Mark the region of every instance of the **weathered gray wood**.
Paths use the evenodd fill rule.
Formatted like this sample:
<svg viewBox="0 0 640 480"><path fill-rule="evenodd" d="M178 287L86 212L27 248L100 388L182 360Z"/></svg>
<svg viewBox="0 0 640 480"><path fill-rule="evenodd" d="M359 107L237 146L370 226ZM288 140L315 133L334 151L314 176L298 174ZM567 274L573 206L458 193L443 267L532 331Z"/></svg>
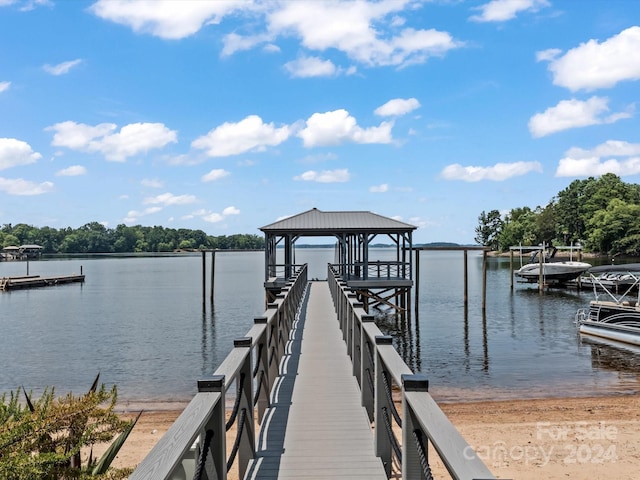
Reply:
<svg viewBox="0 0 640 480"><path fill-rule="evenodd" d="M496 478L480 459L476 456L474 451L442 411L432 397L426 392L405 392L406 403L414 415L414 420L426 434L429 440L434 447L453 479L459 480L490 479Z"/></svg>
<svg viewBox="0 0 640 480"><path fill-rule="evenodd" d="M306 312L292 331L291 340L281 366L281 375L273 390L272 404L263 420L263 428L258 437L257 446L257 458L247 472L246 479L290 479L297 478L356 479L387 479L382 464L374 454L373 436L368 418L360 402L360 393L342 336L326 282L311 282Z"/></svg>
<svg viewBox="0 0 640 480"><path fill-rule="evenodd" d="M182 413L130 476L130 480L144 480L168 478L187 452L211 417L216 406L221 400L222 395L218 392L209 392L205 393L199 393L195 396Z"/></svg>

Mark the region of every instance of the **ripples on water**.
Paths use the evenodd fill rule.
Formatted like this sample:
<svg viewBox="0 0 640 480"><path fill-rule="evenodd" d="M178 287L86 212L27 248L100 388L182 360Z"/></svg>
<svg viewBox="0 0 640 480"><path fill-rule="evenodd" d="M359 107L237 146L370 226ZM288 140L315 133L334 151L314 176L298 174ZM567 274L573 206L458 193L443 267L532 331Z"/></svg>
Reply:
<svg viewBox="0 0 640 480"><path fill-rule="evenodd" d="M86 390L98 370L107 384L117 383L121 400L188 400L195 392L196 380L211 374L232 348L233 339L244 335L264 309L263 274L264 258L261 252L216 254L215 308L209 304L209 285L203 306L201 255L154 257L108 257L30 262L30 273L40 275L78 273L81 265L87 278L84 284L0 293L0 393L22 386L40 393L44 386L55 385L58 392ZM413 316L410 329L393 319L386 319L380 327L394 335L397 348L411 366L428 375L433 395L442 400L481 399L626 393L639 391L640 352L631 348L598 343L578 335L573 321L576 310L587 306L593 293L570 290L552 290L539 295L536 285L515 284L513 292L509 291L509 259L489 259L487 278L487 307L482 313L482 255L468 254L469 300L466 312L463 303L463 252L421 252L418 330ZM326 263L332 261L332 249L297 249L297 263L310 262L309 278L326 278ZM25 274L25 263L0 262L0 276ZM391 254L382 249L377 254L382 261Z"/></svg>

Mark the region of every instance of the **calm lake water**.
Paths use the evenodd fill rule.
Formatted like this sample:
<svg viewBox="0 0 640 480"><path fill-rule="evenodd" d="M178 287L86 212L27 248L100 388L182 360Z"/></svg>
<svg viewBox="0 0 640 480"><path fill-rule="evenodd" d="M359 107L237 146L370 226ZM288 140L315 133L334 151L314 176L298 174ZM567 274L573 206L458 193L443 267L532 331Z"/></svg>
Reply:
<svg viewBox="0 0 640 480"><path fill-rule="evenodd" d="M86 283L0 293L0 393L23 387L38 394L46 385L54 385L58 394L86 391L98 370L106 385L117 384L120 401L183 401L192 398L197 380L212 373L232 348L233 339L244 335L253 324L253 318L264 313L263 252L217 253L216 257L215 304L202 301L202 261L200 255L149 257L100 257L30 261L30 274L48 275L79 273L81 268L86 275ZM463 252L421 252L418 332L413 318L410 332L388 321L381 327L396 337L396 345L410 365L428 375L431 391L438 400L495 399L521 397L601 395L615 393L630 393L640 391L640 351L594 343L578 334L573 320L577 309L587 306L593 295L590 291L554 290L539 295L536 285L516 284L513 292L509 289L509 259L488 259L486 315L482 311L482 254L468 254L469 298L467 313L463 304ZM333 249L297 249L296 263L309 263L309 278L326 278L326 264L333 260ZM25 262L1 262L0 276L26 274ZM379 259L391 259L395 253L381 248L376 254ZM207 270L212 264L208 254Z"/></svg>

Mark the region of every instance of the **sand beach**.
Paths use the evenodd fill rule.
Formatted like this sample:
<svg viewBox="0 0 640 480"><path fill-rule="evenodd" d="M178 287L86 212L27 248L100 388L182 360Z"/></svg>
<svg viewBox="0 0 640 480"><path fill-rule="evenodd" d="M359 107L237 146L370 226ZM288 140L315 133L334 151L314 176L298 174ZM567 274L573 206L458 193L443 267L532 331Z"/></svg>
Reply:
<svg viewBox="0 0 640 480"><path fill-rule="evenodd" d="M637 480L640 467L640 394L579 398L550 398L471 402L440 403L442 409L497 478L523 480L598 479ZM135 467L164 434L182 410L172 403L168 409L158 408L144 412L116 461L114 465ZM432 453L431 463L435 478L448 478L443 466ZM122 412L126 416L132 416L134 412Z"/></svg>

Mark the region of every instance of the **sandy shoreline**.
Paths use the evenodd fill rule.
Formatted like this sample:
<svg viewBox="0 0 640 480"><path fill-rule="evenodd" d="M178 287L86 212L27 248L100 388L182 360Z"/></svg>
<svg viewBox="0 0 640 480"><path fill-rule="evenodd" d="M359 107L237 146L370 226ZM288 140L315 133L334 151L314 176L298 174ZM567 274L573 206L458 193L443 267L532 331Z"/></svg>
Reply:
<svg viewBox="0 0 640 480"><path fill-rule="evenodd" d="M439 403L442 409L497 478L528 479L601 479L632 480L637 478L640 467L640 394L581 398L579 397L446 403ZM155 410L146 409L115 462L116 466L136 466L167 430L185 405L178 408ZM434 453L431 457L432 467L437 477L442 478L443 468ZM122 415L131 417L134 405L129 404Z"/></svg>

